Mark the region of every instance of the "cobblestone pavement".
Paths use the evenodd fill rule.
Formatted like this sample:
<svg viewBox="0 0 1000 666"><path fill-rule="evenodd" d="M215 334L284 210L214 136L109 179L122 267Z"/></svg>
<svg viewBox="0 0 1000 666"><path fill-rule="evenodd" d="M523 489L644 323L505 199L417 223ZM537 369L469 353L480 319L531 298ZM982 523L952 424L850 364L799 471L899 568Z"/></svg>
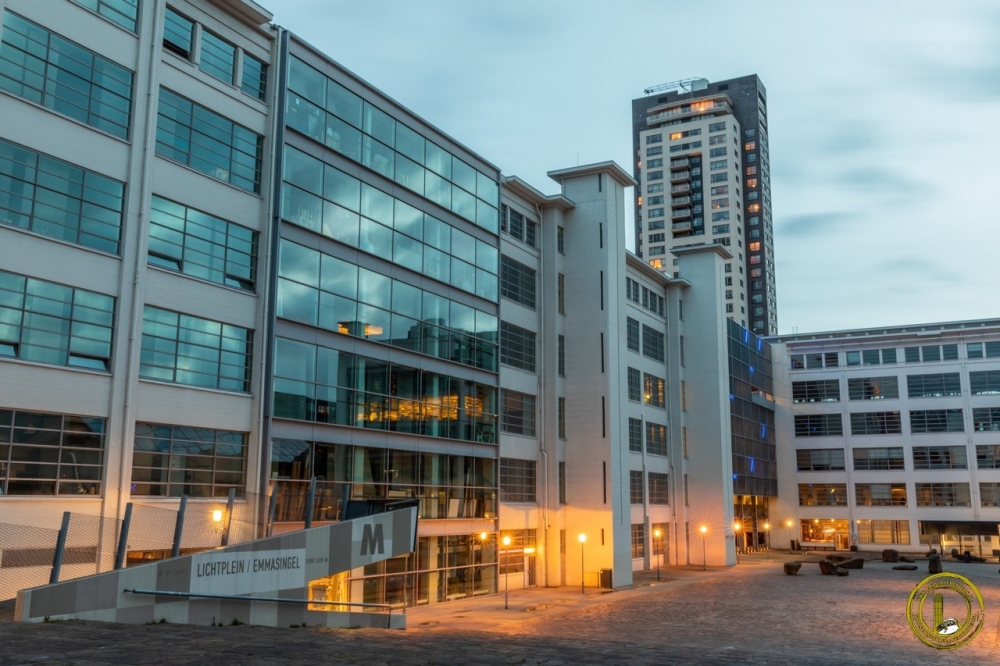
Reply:
<svg viewBox="0 0 1000 666"><path fill-rule="evenodd" d="M1000 663L997 620L1000 616L1000 578L993 564L966 565L946 562L944 569L965 575L979 586L987 606L986 626L971 644L949 653L925 647L909 631L904 615L907 596L926 573L926 562L916 572L892 571L889 564L870 562L846 578L820 576L816 564L805 564L799 576L784 576L779 563L756 559L728 570L664 569L664 582L656 584L655 573L640 576L637 588L605 595L565 588L511 592L511 610L503 610L503 595L410 610L406 632L242 627L213 628L172 625L131 626L82 622L25 625L5 622L0 608L0 664L42 663L103 664L431 664L627 664L700 663L712 664L943 664Z"/></svg>

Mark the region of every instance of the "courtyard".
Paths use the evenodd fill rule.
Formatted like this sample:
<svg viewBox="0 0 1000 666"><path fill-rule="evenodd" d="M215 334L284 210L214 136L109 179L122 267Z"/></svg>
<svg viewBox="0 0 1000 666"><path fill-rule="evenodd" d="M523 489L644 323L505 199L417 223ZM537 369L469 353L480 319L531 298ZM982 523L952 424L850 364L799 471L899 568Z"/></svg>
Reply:
<svg viewBox="0 0 1000 666"><path fill-rule="evenodd" d="M944 560L944 570L964 575L980 588L987 612L984 628L971 643L951 652L938 651L921 644L909 630L904 614L909 593L927 574L927 561L918 562L918 571L894 571L891 564L871 560L847 577L822 576L816 563L821 556L799 557L804 566L797 577L783 575L781 564L788 554L742 556L737 568L702 571L697 567L665 567L658 583L655 571L638 573L635 588L608 593L569 587L511 591L509 610L504 609L504 594L408 610L406 631L334 630L312 628L198 627L163 624L132 626L82 622L58 622L28 625L12 623L12 608L0 606L0 663L137 664L584 664L737 663L776 664L944 664L989 663L997 661L1000 608L1000 579L996 564L964 564Z"/></svg>

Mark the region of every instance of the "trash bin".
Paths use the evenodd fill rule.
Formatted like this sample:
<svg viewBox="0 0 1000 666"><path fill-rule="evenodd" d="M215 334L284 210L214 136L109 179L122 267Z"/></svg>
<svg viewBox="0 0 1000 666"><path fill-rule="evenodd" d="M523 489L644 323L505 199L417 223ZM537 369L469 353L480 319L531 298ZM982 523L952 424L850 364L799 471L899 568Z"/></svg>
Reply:
<svg viewBox="0 0 1000 666"><path fill-rule="evenodd" d="M605 589L613 589L613 570L609 568L600 569L600 588Z"/></svg>

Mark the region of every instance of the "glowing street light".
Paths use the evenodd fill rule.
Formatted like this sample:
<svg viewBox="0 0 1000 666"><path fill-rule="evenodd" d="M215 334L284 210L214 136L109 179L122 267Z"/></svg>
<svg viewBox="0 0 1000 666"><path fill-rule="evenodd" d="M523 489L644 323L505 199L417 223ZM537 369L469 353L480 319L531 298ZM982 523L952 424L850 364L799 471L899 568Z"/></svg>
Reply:
<svg viewBox="0 0 1000 666"><path fill-rule="evenodd" d="M706 569L706 563L707 559L706 554L706 547L705 543L706 535L708 528L704 525L700 526L700 531L702 535L703 547L703 571L707 570Z"/></svg>
<svg viewBox="0 0 1000 666"><path fill-rule="evenodd" d="M510 536L504 536L502 539L502 543L504 547L505 575L505 609L508 609L509 605L509 569L510 565L509 558L509 546L511 542Z"/></svg>
<svg viewBox="0 0 1000 666"><path fill-rule="evenodd" d="M654 538L655 542L659 544L659 556L657 560L657 580L660 581L661 580L660 573L660 566L663 554L663 551L661 537L662 533L660 529L655 529L653 533Z"/></svg>
<svg viewBox="0 0 1000 666"><path fill-rule="evenodd" d="M793 525L793 521L791 519L787 519L785 524L786 526L787 535L790 541L790 553L792 552L791 549L791 541L790 537L792 525Z"/></svg>
<svg viewBox="0 0 1000 666"><path fill-rule="evenodd" d="M737 521L733 523L733 528L735 536L736 556L736 561L738 565L740 559L738 558L739 552L739 534L742 528L742 526L740 522Z"/></svg>
<svg viewBox="0 0 1000 666"><path fill-rule="evenodd" d="M222 521L223 516L223 512L221 509L217 509L212 512L212 518L213 522L218 523Z"/></svg>
<svg viewBox="0 0 1000 666"><path fill-rule="evenodd" d="M580 543L581 549L581 594L585 594L584 581L584 545L587 539L586 535L582 533L577 537Z"/></svg>
<svg viewBox="0 0 1000 666"><path fill-rule="evenodd" d="M769 560L769 532L770 524L766 522L764 525L765 535L765 544L766 556Z"/></svg>

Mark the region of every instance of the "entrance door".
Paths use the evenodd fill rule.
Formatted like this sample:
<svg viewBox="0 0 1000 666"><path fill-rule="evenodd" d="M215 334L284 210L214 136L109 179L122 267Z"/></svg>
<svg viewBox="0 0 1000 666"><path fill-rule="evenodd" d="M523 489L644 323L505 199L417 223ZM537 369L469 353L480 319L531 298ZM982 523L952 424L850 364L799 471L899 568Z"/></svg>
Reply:
<svg viewBox="0 0 1000 666"><path fill-rule="evenodd" d="M835 534L835 546L836 550L849 550L849 535L847 534L837 533L839 534Z"/></svg>
<svg viewBox="0 0 1000 666"><path fill-rule="evenodd" d="M525 568L525 587L533 587L537 585L536 580L536 560L535 556L532 552L531 554L525 554L525 560L524 564Z"/></svg>

